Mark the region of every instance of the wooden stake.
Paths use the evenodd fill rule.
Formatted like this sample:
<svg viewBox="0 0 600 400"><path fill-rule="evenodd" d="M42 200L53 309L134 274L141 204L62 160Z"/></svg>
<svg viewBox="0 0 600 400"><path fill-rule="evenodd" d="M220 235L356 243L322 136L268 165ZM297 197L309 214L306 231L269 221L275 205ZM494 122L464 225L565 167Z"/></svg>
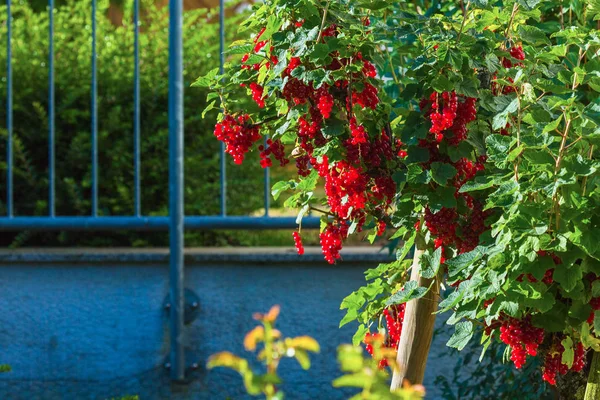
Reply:
<svg viewBox="0 0 600 400"><path fill-rule="evenodd" d="M600 354L594 351L587 383L586 388L584 400L596 400L600 399Z"/></svg>
<svg viewBox="0 0 600 400"><path fill-rule="evenodd" d="M426 295L419 299L412 300L407 303L406 307L397 356L397 363L399 368L394 371L391 386L392 391L402 387L405 380L413 384L422 384L428 355L432 340L436 314L432 314L438 309L440 282L439 278L427 279L419 277L420 259L424 252L417 242L413 261L410 279L417 281L420 287L431 287Z"/></svg>

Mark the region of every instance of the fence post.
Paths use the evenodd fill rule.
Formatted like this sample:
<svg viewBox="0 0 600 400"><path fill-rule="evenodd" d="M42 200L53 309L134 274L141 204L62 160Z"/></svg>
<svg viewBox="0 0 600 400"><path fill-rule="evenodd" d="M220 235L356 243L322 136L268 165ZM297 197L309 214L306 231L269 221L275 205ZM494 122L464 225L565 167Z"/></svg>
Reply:
<svg viewBox="0 0 600 400"><path fill-rule="evenodd" d="M6 73L7 77L6 110L7 115L6 122L7 135L6 150L6 161L7 165L6 178L6 201L7 217L12 218L14 213L13 206L13 173L12 169L13 165L13 116L12 61L12 23L11 0L6 0L7 12L7 20L6 24L7 28L7 34L6 38L7 42L6 54L7 58Z"/></svg>
<svg viewBox="0 0 600 400"><path fill-rule="evenodd" d="M183 152L184 141L183 134L183 56L182 33L183 11L182 0L169 0L169 116L169 223L170 245L170 318L171 326L170 335L171 379L179 381L185 379L184 331L184 296L183 231L184 227Z"/></svg>

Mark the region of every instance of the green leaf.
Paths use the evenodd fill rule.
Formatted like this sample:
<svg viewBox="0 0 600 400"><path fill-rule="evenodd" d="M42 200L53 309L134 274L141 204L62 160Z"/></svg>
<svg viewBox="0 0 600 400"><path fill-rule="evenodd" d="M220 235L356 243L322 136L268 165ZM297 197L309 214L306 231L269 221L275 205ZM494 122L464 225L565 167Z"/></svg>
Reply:
<svg viewBox="0 0 600 400"><path fill-rule="evenodd" d="M465 347L473 336L474 332L474 326L473 322L467 321L459 322L455 327L455 331L447 343L447 346L461 350Z"/></svg>
<svg viewBox="0 0 600 400"><path fill-rule="evenodd" d="M489 194L485 209L487 209L500 204L502 200L514 195L518 191L520 187L519 183L516 180L512 179L502 184L495 192Z"/></svg>
<svg viewBox="0 0 600 400"><path fill-rule="evenodd" d="M329 77L328 72L323 69L315 69L317 70L312 70L307 72L306 75L306 79L310 81L313 81L313 85L316 89L320 88L323 84L328 82L329 81Z"/></svg>
<svg viewBox="0 0 600 400"><path fill-rule="evenodd" d="M324 129L324 132L327 137L336 137L342 135L345 131L345 123L341 120L332 116L326 121L326 125Z"/></svg>
<svg viewBox="0 0 600 400"><path fill-rule="evenodd" d="M217 108L215 105L216 101L214 100L212 101L211 101L203 111L201 115L203 119L205 116L207 112Z"/></svg>
<svg viewBox="0 0 600 400"><path fill-rule="evenodd" d="M235 55L236 54L243 54L252 53L254 48L254 45L249 43L245 44L241 44L232 43L228 49L224 52L227 54Z"/></svg>
<svg viewBox="0 0 600 400"><path fill-rule="evenodd" d="M335 379L332 383L333 387L353 387L362 388L370 384L372 377L367 375L363 372L359 372L349 375L345 375Z"/></svg>
<svg viewBox="0 0 600 400"><path fill-rule="evenodd" d="M561 341L561 343L564 349L561 360L562 364L566 364L569 369L572 367L574 360L574 355L573 342L570 336L567 336L566 338Z"/></svg>
<svg viewBox="0 0 600 400"><path fill-rule="evenodd" d="M291 181L281 181L276 183L272 186L271 193L274 199L277 200L281 194L282 192L286 191L295 187L295 182L290 180Z"/></svg>
<svg viewBox="0 0 600 400"><path fill-rule="evenodd" d="M400 304L405 303L411 300L419 298L425 295L428 289L424 287L419 287L417 281L410 281L405 284L403 289L395 293L388 298L386 302L386 306L394 304Z"/></svg>
<svg viewBox="0 0 600 400"><path fill-rule="evenodd" d="M567 307L561 302L556 302L551 310L543 314L536 314L532 316L532 321L535 326L543 328L549 332L561 332L565 329L566 323L567 311Z"/></svg>
<svg viewBox="0 0 600 400"><path fill-rule="evenodd" d="M520 39L524 41L533 45L550 45L551 43L544 32L540 29L534 26L530 25L520 25L518 29Z"/></svg>
<svg viewBox="0 0 600 400"><path fill-rule="evenodd" d="M486 138L486 144L490 157L492 161L501 160L505 158L513 144L516 143L516 139L508 136L494 134L490 135Z"/></svg>
<svg viewBox="0 0 600 400"><path fill-rule="evenodd" d="M438 162L432 162L431 167L432 179L437 183L442 186L446 185L447 181L455 176L457 172L456 168L450 164L446 163Z"/></svg>
<svg viewBox="0 0 600 400"><path fill-rule="evenodd" d="M497 130L501 129L505 127L508 121L508 116L513 113L517 111L519 104L518 99L514 98L504 109L493 117L492 126L492 130ZM499 135L491 135L494 136L501 136Z"/></svg>
<svg viewBox="0 0 600 400"><path fill-rule="evenodd" d="M476 176L475 178L467 182L460 188L459 193L463 193L480 190L484 190L494 186L495 182L495 177L487 176Z"/></svg>
<svg viewBox="0 0 600 400"><path fill-rule="evenodd" d="M297 349L298 348L294 349L294 356L302 368L302 369L307 370L310 368L310 358L308 354L305 350Z"/></svg>
<svg viewBox="0 0 600 400"><path fill-rule="evenodd" d="M428 150L417 146L409 146L407 152L407 156L405 159L405 164L419 163L428 162L430 154Z"/></svg>
<svg viewBox="0 0 600 400"><path fill-rule="evenodd" d="M357 319L358 317L358 313L357 309L349 308L345 315L340 322L339 327L340 328L349 323Z"/></svg>
<svg viewBox="0 0 600 400"><path fill-rule="evenodd" d="M459 289L453 292L439 304L439 311L436 313L442 313L448 311L455 306L461 301L464 296L465 292L464 287L462 289L459 285Z"/></svg>
<svg viewBox="0 0 600 400"><path fill-rule="evenodd" d="M577 155L565 158L563 165L565 169L579 176L589 176L595 173L597 169L598 164L591 160L584 158L581 154L577 154Z"/></svg>
<svg viewBox="0 0 600 400"><path fill-rule="evenodd" d="M517 147L510 151L506 159L506 161L511 162L515 160L522 152L525 147L522 143L521 145Z"/></svg>
<svg viewBox="0 0 600 400"><path fill-rule="evenodd" d="M480 260L485 254L486 247L478 246L473 250L469 252L460 254L456 257L446 261L445 264L448 268L449 273L450 277L456 276L459 272L468 267L472 265L476 262Z"/></svg>
<svg viewBox="0 0 600 400"><path fill-rule="evenodd" d="M524 7L527 10L532 10L543 0L517 0L517 3Z"/></svg>
<svg viewBox="0 0 600 400"><path fill-rule="evenodd" d="M354 346L359 346L361 342L362 343L365 338L366 333L369 331L368 327L363 324L360 324L352 338L352 342Z"/></svg>
<svg viewBox="0 0 600 400"><path fill-rule="evenodd" d="M469 97L475 97L475 98L479 97L478 88L479 83L478 79L465 76L463 76L461 80L456 83L455 87L456 93Z"/></svg>
<svg viewBox="0 0 600 400"><path fill-rule="evenodd" d="M453 208L457 206L457 204L454 187L439 187L429 196L429 200L428 205L430 209L433 213L440 211L442 207Z"/></svg>
<svg viewBox="0 0 600 400"><path fill-rule="evenodd" d="M554 166L555 162L554 158L547 151L541 150L531 150L527 149L523 154L524 158L528 160L531 164L536 165L541 165L545 164Z"/></svg>
<svg viewBox="0 0 600 400"><path fill-rule="evenodd" d="M577 324L585 322L589 317L592 311L592 307L587 303L583 303L579 301L574 301L569 310L568 314L569 318L576 321Z"/></svg>
<svg viewBox="0 0 600 400"><path fill-rule="evenodd" d="M443 74L439 74L431 83L432 88L435 90L440 93L444 92L449 91L452 89L452 84Z"/></svg>
<svg viewBox="0 0 600 400"><path fill-rule="evenodd" d="M396 253L396 258L398 262L403 261L413 247L415 242L416 236L416 230L413 230L413 232L409 239L408 239Z"/></svg>
<svg viewBox="0 0 600 400"><path fill-rule="evenodd" d="M360 371L363 367L363 349L359 347L346 344L338 346L337 353L337 358L340 365L340 369L345 372L353 372Z"/></svg>
<svg viewBox="0 0 600 400"><path fill-rule="evenodd" d="M551 122L544 126L543 131L543 133L551 132L557 129L559 125L562 120L562 113L559 117Z"/></svg>
<svg viewBox="0 0 600 400"><path fill-rule="evenodd" d="M296 190L303 191L311 191L315 189L316 187L317 182L319 178L318 172L314 169L312 169L309 175L305 177L303 177L297 186Z"/></svg>
<svg viewBox="0 0 600 400"><path fill-rule="evenodd" d="M440 267L440 265L442 254L442 247L438 247L435 251L430 250L432 249L427 249L420 259L421 266L420 275L425 278L430 279L436 276Z"/></svg>
<svg viewBox="0 0 600 400"><path fill-rule="evenodd" d="M577 283L581 281L583 277L581 265L573 264L570 269L563 266L560 268L556 268L554 274L554 280L560 284L562 289L569 293L572 290L576 287Z"/></svg>
<svg viewBox="0 0 600 400"><path fill-rule="evenodd" d="M211 86L211 84L215 83L216 79L215 79L219 72L219 67L218 67L211 70L205 75L196 79L197 80L190 85L193 87L207 87Z"/></svg>
<svg viewBox="0 0 600 400"><path fill-rule="evenodd" d="M329 54L330 52L329 47L327 44L319 43L314 46L313 51L310 53L309 57L313 62L319 60L325 59Z"/></svg>
<svg viewBox="0 0 600 400"><path fill-rule="evenodd" d="M428 184L431 178L429 171L424 169L420 166L416 164L410 164L407 166L406 177L406 181L410 183L419 184Z"/></svg>
<svg viewBox="0 0 600 400"><path fill-rule="evenodd" d="M379 10L390 6L390 5L389 1L385 0L366 0L359 3L358 6L361 8L372 10Z"/></svg>

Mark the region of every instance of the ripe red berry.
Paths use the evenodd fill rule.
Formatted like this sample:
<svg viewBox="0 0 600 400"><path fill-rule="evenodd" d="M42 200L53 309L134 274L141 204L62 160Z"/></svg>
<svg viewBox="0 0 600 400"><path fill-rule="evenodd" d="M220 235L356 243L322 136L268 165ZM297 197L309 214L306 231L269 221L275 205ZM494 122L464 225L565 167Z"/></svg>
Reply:
<svg viewBox="0 0 600 400"><path fill-rule="evenodd" d="M299 232L295 231L294 233L293 231L293 236L297 252L299 255L303 255L304 253L304 248L302 243L302 239Z"/></svg>
<svg viewBox="0 0 600 400"><path fill-rule="evenodd" d="M252 97L253 99L257 104L260 108L264 108L265 104L263 92L263 87L253 82L250 85L250 89L252 93Z"/></svg>

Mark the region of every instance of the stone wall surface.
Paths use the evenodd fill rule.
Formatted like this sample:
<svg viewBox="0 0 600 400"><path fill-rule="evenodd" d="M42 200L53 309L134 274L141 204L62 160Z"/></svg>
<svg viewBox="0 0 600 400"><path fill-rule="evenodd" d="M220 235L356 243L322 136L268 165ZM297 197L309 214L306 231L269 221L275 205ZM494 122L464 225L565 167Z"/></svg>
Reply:
<svg viewBox="0 0 600 400"><path fill-rule="evenodd" d="M323 351L313 357L310 371L302 371L293 359L283 361L281 374L287 399L347 399L350 393L332 389L331 382L339 373L335 356L336 347L351 340L354 326L337 327L344 313L338 309L341 299L364 283L363 271L377 264L357 263L329 266L318 263L301 264L272 262L260 264L241 263L189 265L186 271L186 287L193 290L200 298L199 316L187 328L188 358L199 365L187 384L171 384L164 366L168 356L169 338L167 314L163 306L168 290L168 268L166 264L104 264L100 263L42 264L22 262L0 264L0 363L11 364L12 372L0 375L0 399L54 400L59 399L103 399L136 394L142 399L245 399L241 379L234 373L221 369L207 371L204 366L209 355L225 350L241 355L250 355L243 350L242 341L244 334L254 326L252 312L265 312L274 304L280 304L282 311L278 326L285 336L309 335L318 340ZM437 359L428 366L425 385L429 390L428 398L437 399L433 381L437 375L450 372L454 362L445 363ZM440 348L447 338L435 337L433 351Z"/></svg>

